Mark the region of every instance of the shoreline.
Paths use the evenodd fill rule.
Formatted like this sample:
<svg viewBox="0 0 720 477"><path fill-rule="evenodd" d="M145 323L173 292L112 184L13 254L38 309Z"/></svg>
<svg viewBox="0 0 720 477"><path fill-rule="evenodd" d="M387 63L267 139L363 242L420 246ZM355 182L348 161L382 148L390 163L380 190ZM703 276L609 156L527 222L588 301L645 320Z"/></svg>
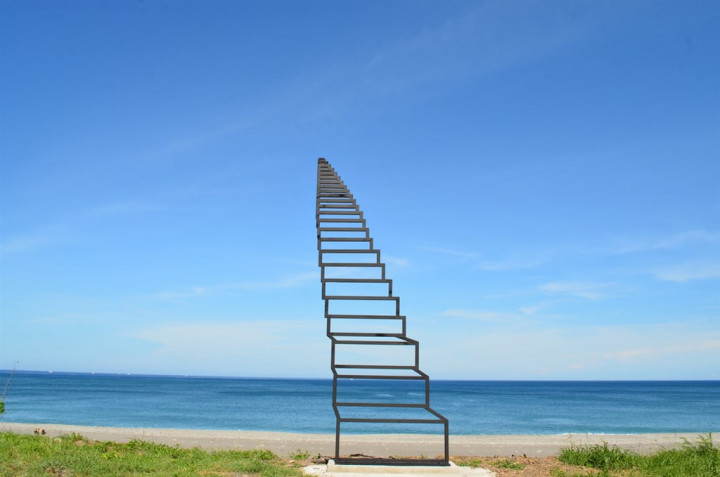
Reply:
<svg viewBox="0 0 720 477"><path fill-rule="evenodd" d="M37 428L45 430L48 436L55 437L65 434L76 433L95 441L111 441L123 443L135 439L173 446L192 448L236 450L247 450L256 449L269 450L282 457L287 457L299 450L317 456L329 457L334 455L334 434L311 434L279 432L143 428L108 427L55 424L36 424L0 422L0 432L12 432L20 434L33 434ZM451 456L506 457L521 455L529 457L544 457L557 455L561 449L574 445L607 444L645 454L665 449L679 448L687 441L695 442L699 436L712 431L701 433L608 434L516 435L450 435L450 452ZM341 454L358 453L379 457L402 457L424 455L430 457L442 454L442 436L421 434L394 434L358 435L344 434L341 441Z"/></svg>

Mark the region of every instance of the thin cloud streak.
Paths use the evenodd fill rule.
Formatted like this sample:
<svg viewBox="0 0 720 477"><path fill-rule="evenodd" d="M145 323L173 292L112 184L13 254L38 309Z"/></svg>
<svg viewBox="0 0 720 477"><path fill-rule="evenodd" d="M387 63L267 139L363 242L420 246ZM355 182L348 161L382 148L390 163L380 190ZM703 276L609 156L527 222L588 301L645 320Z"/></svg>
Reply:
<svg viewBox="0 0 720 477"><path fill-rule="evenodd" d="M39 233L35 235L27 235L10 239L0 244L0 254L10 254L29 251L49 245L57 240L50 234L45 234Z"/></svg>
<svg viewBox="0 0 720 477"><path fill-rule="evenodd" d="M481 321L486 321L497 322L502 315L498 312L486 311L476 311L457 309L448 309L441 314L445 316L460 318L463 318Z"/></svg>
<svg viewBox="0 0 720 477"><path fill-rule="evenodd" d="M142 351L145 360L151 362L156 372L204 374L236 376L283 377L289 372L296 376L323 376L327 356L327 348L322 345L325 339L320 323L316 330L305 321L277 320L245 320L241 322L206 321L189 323L174 323L137 329L123 334L129 338L143 341L153 345L152 351ZM139 365L139 369L146 369L146 365Z"/></svg>
<svg viewBox="0 0 720 477"><path fill-rule="evenodd" d="M668 356L692 353L698 353L717 350L720 350L720 340L704 340L696 343L690 343L660 347L648 347L628 349L605 353L603 357L614 359L625 362L629 362L638 359L653 358L663 356Z"/></svg>
<svg viewBox="0 0 720 477"><path fill-rule="evenodd" d="M301 287L310 282L319 281L319 272L311 272L292 276L287 278L269 282L250 282L230 283L207 286L197 286L179 291L166 291L154 294L153 298L160 300L168 300L203 297L225 294L232 294L244 291L257 291Z"/></svg>
<svg viewBox="0 0 720 477"><path fill-rule="evenodd" d="M436 84L449 84L532 63L559 53L571 45L593 34L615 12L609 13L600 8L561 13L542 2L527 2L521 11L504 1L490 1L470 9L455 17L415 35L386 45L359 58L347 58L306 71L288 79L280 89L259 100L253 108L243 110L234 121L222 127L175 141L166 148L167 153L183 152L220 139L228 135L247 132L270 123L277 125L278 118L291 118L296 127L339 118L360 109L386 109L397 100L409 97L422 88L430 88ZM525 41L529 35L534 41Z"/></svg>
<svg viewBox="0 0 720 477"><path fill-rule="evenodd" d="M385 255L381 258L385 263L400 267L406 267L410 266L411 262L405 258Z"/></svg>
<svg viewBox="0 0 720 477"><path fill-rule="evenodd" d="M533 314L537 309L528 312L524 309L521 309L522 314L482 310L454 309L445 310L442 314L443 316L470 320L488 323L506 324L515 324L519 322L528 322L528 316Z"/></svg>
<svg viewBox="0 0 720 477"><path fill-rule="evenodd" d="M450 249L429 247L418 247L422 250L438 254L454 256L462 258L471 259L477 258L478 254L473 252L467 252L454 250Z"/></svg>
<svg viewBox="0 0 720 477"><path fill-rule="evenodd" d="M682 232L672 235L649 240L624 240L626 243L610 249L607 253L614 254L625 254L676 249L685 247L716 243L720 241L720 232L714 232L701 229Z"/></svg>
<svg viewBox="0 0 720 477"><path fill-rule="evenodd" d="M538 258L534 259L530 258L509 258L509 259L494 261L487 261L481 262L478 266L479 269L487 271L507 271L529 269L538 267L546 263L549 259Z"/></svg>
<svg viewBox="0 0 720 477"><path fill-rule="evenodd" d="M156 212L164 210L165 206L149 202L130 200L128 201L112 202L78 210L73 213L67 213L53 221L36 227L35 231L10 238L0 243L0 254L7 255L16 253L29 252L46 247L56 245L66 241L72 241L79 233L81 228L86 227L94 222L120 216Z"/></svg>
<svg viewBox="0 0 720 477"><path fill-rule="evenodd" d="M720 334L712 325L699 323L661 323L650 325L633 325L566 327L545 326L537 323L533 325L509 328L501 327L486 328L482 333L466 334L459 338L454 332L434 333L433 338L424 343L426 360L433 364L427 371L437 375L440 371L442 379L466 378L479 379L586 379L589 373L597 379L637 379L640 375L647 379L718 379L717 366L710 365L720 359ZM672 366L686 358L704 363L689 373L684 365Z"/></svg>
<svg viewBox="0 0 720 477"><path fill-rule="evenodd" d="M552 282L539 286L540 290L548 293L565 295L594 300L598 300L606 296L605 290L616 285L612 283L572 282Z"/></svg>
<svg viewBox="0 0 720 477"><path fill-rule="evenodd" d="M655 271L655 276L661 280L675 282L685 282L699 280L717 279L720 278L720 262L691 262Z"/></svg>

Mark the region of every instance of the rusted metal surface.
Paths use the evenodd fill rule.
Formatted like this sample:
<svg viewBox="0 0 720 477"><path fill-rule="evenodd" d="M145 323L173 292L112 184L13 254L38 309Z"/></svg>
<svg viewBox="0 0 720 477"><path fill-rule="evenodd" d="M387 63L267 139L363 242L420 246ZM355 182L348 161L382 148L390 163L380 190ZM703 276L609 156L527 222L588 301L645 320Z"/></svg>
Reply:
<svg viewBox="0 0 720 477"><path fill-rule="evenodd" d="M340 463L394 464L405 465L449 465L449 439L448 420L430 407L430 379L419 367L419 342L406 336L406 317L400 312L400 298L393 295L392 281L386 277L385 263L381 261L380 250L375 248L363 214L349 190L334 169L323 157L318 160L316 214L318 261L321 271L322 293L328 336L331 341L331 368L333 375L333 408L336 418L335 461ZM442 431L442 457L431 459L370 458L345 452L341 456L341 437L343 425L352 423L397 424L399 433L408 431L407 426L422 424L438 425ZM405 386L411 391L400 393L371 393L367 396L353 395L354 400L344 400L341 388L351 386L354 380L371 380L380 386L385 382L397 391L399 386ZM379 395L421 396L413 402L402 402L382 400Z"/></svg>

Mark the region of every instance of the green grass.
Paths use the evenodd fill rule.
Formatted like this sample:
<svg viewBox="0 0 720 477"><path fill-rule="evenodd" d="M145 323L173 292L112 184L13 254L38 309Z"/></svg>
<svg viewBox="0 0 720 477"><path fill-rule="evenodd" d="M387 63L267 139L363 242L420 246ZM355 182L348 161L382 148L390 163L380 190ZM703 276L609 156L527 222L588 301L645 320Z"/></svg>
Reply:
<svg viewBox="0 0 720 477"><path fill-rule="evenodd" d="M583 446L574 446L562 450L558 458L561 462L572 465L595 468L604 471L617 471L636 468L639 461L640 456L632 452L621 449L617 447L609 447L607 443L601 445Z"/></svg>
<svg viewBox="0 0 720 477"><path fill-rule="evenodd" d="M549 473L551 477L588 477L589 474L585 473L579 473L577 472L569 473L560 469L550 469Z"/></svg>
<svg viewBox="0 0 720 477"><path fill-rule="evenodd" d="M467 467L475 468L480 467L484 465L483 460L478 458L471 458L461 461L457 462L457 465Z"/></svg>
<svg viewBox="0 0 720 477"><path fill-rule="evenodd" d="M511 462L510 460L505 459L493 463L494 466L500 468L514 470L521 470L525 468L525 464Z"/></svg>
<svg viewBox="0 0 720 477"><path fill-rule="evenodd" d="M720 477L720 450L713 445L712 437L709 433L707 436L699 436L697 443L686 441L681 449L668 450L645 456L607 444L588 446L575 446L562 450L558 460L567 464L595 468L601 471L601 475L610 476L623 471L628 471L635 475L662 477Z"/></svg>
<svg viewBox="0 0 720 477"><path fill-rule="evenodd" d="M517 462L513 462L508 459L490 458L485 460L478 458L469 458L463 457L459 459L454 459L454 461L458 466L475 468L480 467L488 467L501 469L520 470L524 469L526 465Z"/></svg>
<svg viewBox="0 0 720 477"><path fill-rule="evenodd" d="M290 454L289 458L298 461L302 461L307 460L311 457L311 453L308 451L300 449L297 449L294 453Z"/></svg>
<svg viewBox="0 0 720 477"><path fill-rule="evenodd" d="M0 476L25 475L29 476L52 475L75 476L110 476L151 475L160 476L181 475L186 476L199 475L203 476L249 474L267 477L302 476L300 469L288 467L286 462L269 451L263 450L239 451L207 451L196 448L185 449L135 440L125 444L109 442L92 442L75 433L57 438L9 433L0 433Z"/></svg>

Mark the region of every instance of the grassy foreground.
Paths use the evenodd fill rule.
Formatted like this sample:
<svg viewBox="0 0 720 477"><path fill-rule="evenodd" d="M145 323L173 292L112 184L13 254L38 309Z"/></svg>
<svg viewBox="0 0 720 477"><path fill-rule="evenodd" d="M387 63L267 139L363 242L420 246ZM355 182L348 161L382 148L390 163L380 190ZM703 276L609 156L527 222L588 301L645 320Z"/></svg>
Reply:
<svg viewBox="0 0 720 477"><path fill-rule="evenodd" d="M587 467L600 470L600 476L627 476L688 477L720 477L720 450L713 445L712 437L709 433L707 436L699 436L698 442L694 443L686 441L681 449L661 451L651 455L642 455L615 447L609 447L608 444L589 446L574 446L563 450L558 457L561 462L572 465Z"/></svg>
<svg viewBox="0 0 720 477"><path fill-rule="evenodd" d="M37 435L24 435L6 432L0 434L0 476L38 476L42 475L79 476L177 475L184 476L302 476L298 463L281 459L269 451L208 451L196 448L187 449L135 440L125 444L91 441L75 433L55 438ZM686 442L681 449L663 451L647 456L607 445L575 446L564 449L557 458L535 459L474 458L466 457L453 458L459 465L490 468L499 476L527 475L557 477L581 477L594 475L604 477L720 477L720 449L713 445L712 435L699 436L697 443ZM292 458L309 465L310 453L298 453Z"/></svg>
<svg viewBox="0 0 720 477"><path fill-rule="evenodd" d="M252 474L268 477L301 476L302 472L271 452L262 450L242 451L207 451L199 449L186 449L134 440L125 444L109 442L92 442L77 434L70 434L56 438L0 432L0 476L34 476L47 475L78 476L174 475L235 476Z"/></svg>

